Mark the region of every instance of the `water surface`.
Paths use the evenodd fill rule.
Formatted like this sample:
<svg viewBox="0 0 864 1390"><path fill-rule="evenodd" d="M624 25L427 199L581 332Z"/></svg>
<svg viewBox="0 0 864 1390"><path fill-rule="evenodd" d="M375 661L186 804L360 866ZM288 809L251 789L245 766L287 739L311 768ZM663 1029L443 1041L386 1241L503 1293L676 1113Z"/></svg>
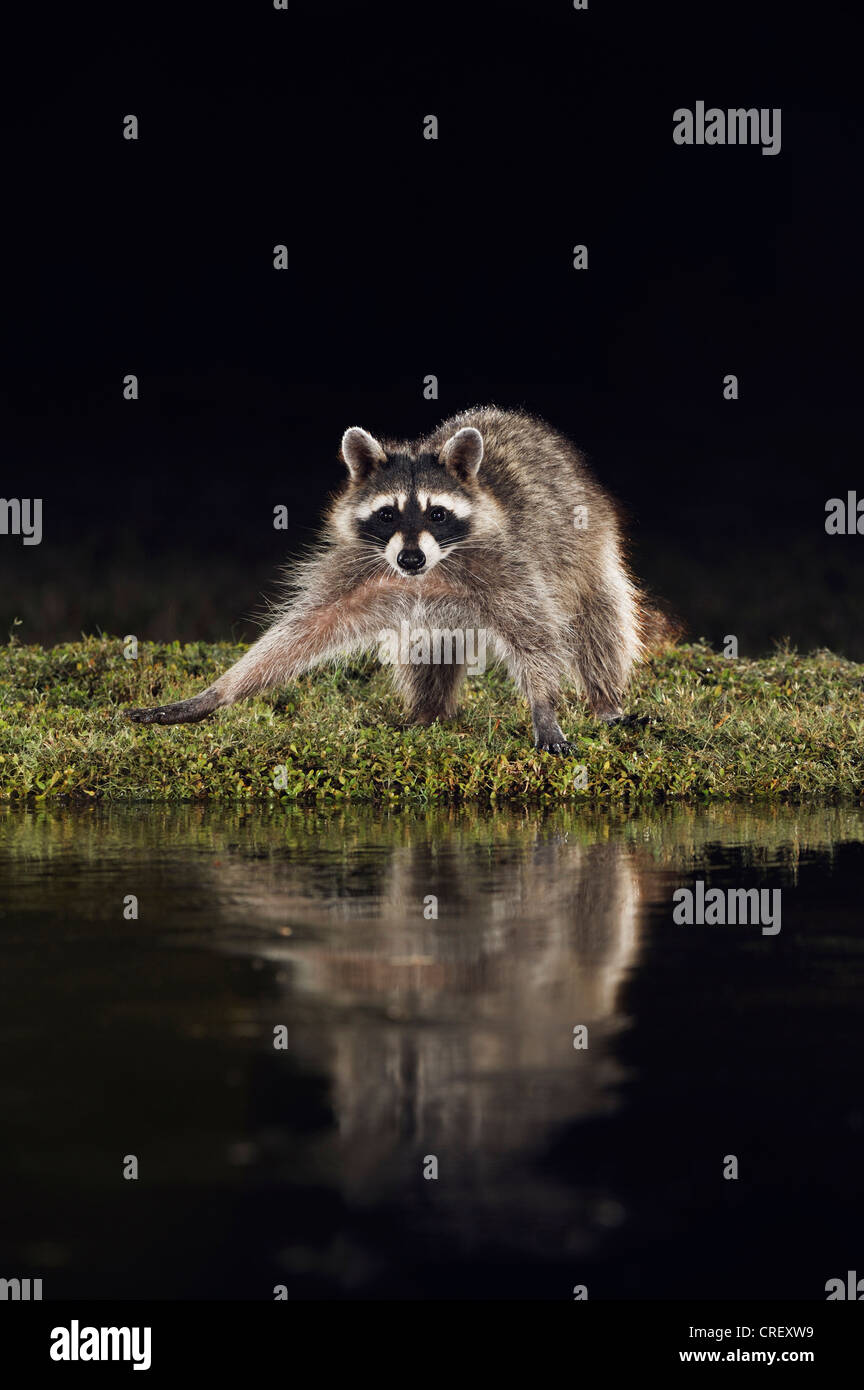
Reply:
<svg viewBox="0 0 864 1390"><path fill-rule="evenodd" d="M860 1210L864 1147L864 1054L862 1036L864 816L859 808L660 810L632 815L566 811L395 813L98 806L80 809L9 809L0 813L0 1066L1 1273L43 1279L44 1297L269 1298L280 1284L291 1298L569 1298L578 1284L593 1298L824 1298L825 1282L864 1262ZM672 893L701 879L712 887L782 889L782 930L770 937L757 926L676 926ZM730 1155L738 1159L738 1180L723 1178ZM138 1179L122 1176L134 1155Z"/></svg>

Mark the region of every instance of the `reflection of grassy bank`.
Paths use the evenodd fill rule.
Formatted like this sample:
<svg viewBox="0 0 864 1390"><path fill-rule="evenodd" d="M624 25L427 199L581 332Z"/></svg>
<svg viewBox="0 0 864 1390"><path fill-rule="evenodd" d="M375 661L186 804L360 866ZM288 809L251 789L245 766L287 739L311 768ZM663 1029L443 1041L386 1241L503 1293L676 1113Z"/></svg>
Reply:
<svg viewBox="0 0 864 1390"><path fill-rule="evenodd" d="M661 866L692 865L722 847L734 847L746 863L783 860L795 864L802 855L830 853L838 844L864 840L864 807L820 801L804 807L775 803L743 804L736 802L653 804L640 807L637 815L621 804L578 804L487 807L473 803L412 808L385 805L333 803L304 806L283 802L137 805L88 799L70 807L58 801L0 807L0 840L5 861L21 860L36 864L72 854L82 863L103 863L114 859L151 864L160 854L192 854L209 864L214 853L259 862L298 864L325 854L329 875L338 875L340 862L350 863L359 852L369 853L373 862L396 851L403 855L437 855L445 844L448 854L496 857L511 849L515 857L536 843L594 846L616 841Z"/></svg>
<svg viewBox="0 0 864 1390"><path fill-rule="evenodd" d="M370 660L310 675L291 687L221 713L201 725L146 729L126 724L121 708L182 698L203 687L240 654L240 648L226 644L142 646L138 661L126 662L119 639L93 639L50 649L9 644L0 653L0 796L178 800L271 798L292 801L371 800L388 803L644 801L713 798L787 799L860 794L864 712L864 667L823 653L804 658L786 651L758 661L726 660L703 646L682 646L656 656L637 674L627 707L650 720L646 728L608 728L592 723L575 697L561 711L561 723L580 751L575 759L557 760L532 750L527 710L498 670L469 683L456 721L428 729L402 728L402 712L384 673ZM575 768L584 763L588 788L576 788ZM272 785L279 766L285 769L283 790Z"/></svg>

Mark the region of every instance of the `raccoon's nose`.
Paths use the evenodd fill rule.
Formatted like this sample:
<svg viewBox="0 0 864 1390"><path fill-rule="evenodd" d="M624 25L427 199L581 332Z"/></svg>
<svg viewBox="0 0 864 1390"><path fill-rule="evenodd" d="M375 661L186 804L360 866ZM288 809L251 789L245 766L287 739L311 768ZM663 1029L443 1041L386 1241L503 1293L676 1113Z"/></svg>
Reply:
<svg viewBox="0 0 864 1390"><path fill-rule="evenodd" d="M404 570L410 573L418 573L425 565L426 561L426 557L423 551L419 549L404 549L397 555L397 564Z"/></svg>

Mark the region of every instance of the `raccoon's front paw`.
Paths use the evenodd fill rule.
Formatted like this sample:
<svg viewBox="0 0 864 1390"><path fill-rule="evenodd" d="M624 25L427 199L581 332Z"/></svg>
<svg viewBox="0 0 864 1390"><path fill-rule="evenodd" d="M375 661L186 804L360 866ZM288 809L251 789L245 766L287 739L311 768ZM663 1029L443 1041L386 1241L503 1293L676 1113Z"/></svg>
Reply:
<svg viewBox="0 0 864 1390"><path fill-rule="evenodd" d="M567 756L575 754L576 750L562 735L560 739L552 740L538 740L535 744L535 748L539 751L544 751L559 756Z"/></svg>
<svg viewBox="0 0 864 1390"><path fill-rule="evenodd" d="M126 717L132 721L141 724L154 724L166 725L195 722L199 722L212 712L213 706L211 702L200 697L194 697L189 700L162 706L142 708L132 708L125 711Z"/></svg>
<svg viewBox="0 0 864 1390"><path fill-rule="evenodd" d="M141 724L145 724L169 722L164 717L167 712L168 707L150 707L148 708L131 708L124 711L125 717L131 721Z"/></svg>

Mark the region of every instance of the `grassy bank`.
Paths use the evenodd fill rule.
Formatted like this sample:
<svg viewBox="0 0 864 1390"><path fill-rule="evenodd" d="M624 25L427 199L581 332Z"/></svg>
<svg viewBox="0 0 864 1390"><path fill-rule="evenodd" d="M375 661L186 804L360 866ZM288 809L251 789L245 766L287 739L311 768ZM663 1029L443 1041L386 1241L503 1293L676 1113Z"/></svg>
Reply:
<svg viewBox="0 0 864 1390"><path fill-rule="evenodd" d="M85 798L174 800L272 798L292 801L353 800L412 803L601 801L723 798L798 799L810 796L861 796L864 737L864 667L823 652L804 657L785 650L758 661L729 660L698 644L666 650L639 669L631 690L627 710L648 719L644 726L597 726L574 695L562 708L560 723L579 751L573 759L561 760L533 751L527 709L499 670L468 682L459 715L451 724L408 729L385 674L372 659L307 675L296 685L222 712L200 725L140 728L123 719L123 707L177 700L197 692L238 657L243 648L229 644L142 645L137 661L126 661L120 639L94 638L48 649L11 643L0 649L0 799Z"/></svg>

